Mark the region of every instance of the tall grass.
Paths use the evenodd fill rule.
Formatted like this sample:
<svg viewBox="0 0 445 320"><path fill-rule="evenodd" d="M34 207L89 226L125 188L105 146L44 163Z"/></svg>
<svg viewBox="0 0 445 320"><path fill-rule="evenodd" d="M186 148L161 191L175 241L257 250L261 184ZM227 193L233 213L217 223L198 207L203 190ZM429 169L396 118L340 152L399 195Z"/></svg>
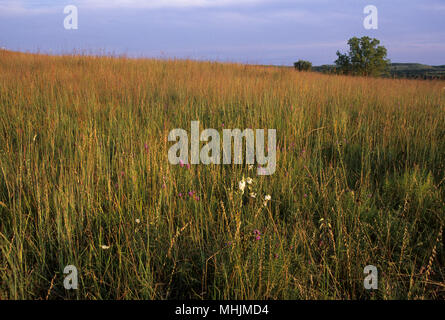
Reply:
<svg viewBox="0 0 445 320"><path fill-rule="evenodd" d="M445 82L435 81L372 79L296 72L292 69L176 60L171 61L101 57L32 55L0 50L0 299L422 299L443 299L445 295L444 221L445 215ZM172 143L167 140L168 132L175 128L189 129L192 120L199 120L203 128L261 128L277 130L277 172L271 176L259 177L245 165L196 165L189 168L170 165L166 156ZM65 265L75 265L79 272L79 290L66 291L63 286ZM373 264L379 269L379 290L365 291L363 268ZM237 183L244 177L252 177L256 199L240 194ZM273 199L264 207L263 198L269 193Z"/></svg>

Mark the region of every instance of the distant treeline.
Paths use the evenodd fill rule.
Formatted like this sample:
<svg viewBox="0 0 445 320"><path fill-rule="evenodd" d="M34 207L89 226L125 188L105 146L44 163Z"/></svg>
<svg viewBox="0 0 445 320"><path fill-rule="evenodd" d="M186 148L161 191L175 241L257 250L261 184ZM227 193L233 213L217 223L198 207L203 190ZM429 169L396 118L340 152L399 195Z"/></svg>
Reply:
<svg viewBox="0 0 445 320"><path fill-rule="evenodd" d="M432 66L414 63L392 63L390 66L390 77L399 78L422 79L440 79L445 80L445 65L437 66ZM337 65L323 65L321 66L316 66L312 67L313 71L325 73L330 74L334 74L338 73Z"/></svg>

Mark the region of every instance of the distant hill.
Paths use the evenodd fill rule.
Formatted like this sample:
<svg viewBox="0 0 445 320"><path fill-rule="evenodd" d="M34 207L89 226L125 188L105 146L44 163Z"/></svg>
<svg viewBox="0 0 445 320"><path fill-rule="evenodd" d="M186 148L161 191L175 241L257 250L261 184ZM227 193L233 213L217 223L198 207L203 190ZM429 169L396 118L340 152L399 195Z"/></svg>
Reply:
<svg viewBox="0 0 445 320"><path fill-rule="evenodd" d="M445 65L437 66L431 66L422 64L412 63L392 63L391 66L391 74L398 77L413 78L435 78L437 77L445 79Z"/></svg>
<svg viewBox="0 0 445 320"><path fill-rule="evenodd" d="M390 72L392 77L409 78L416 78L429 79L438 78L445 79L445 65L437 66L433 66L416 63L392 63L391 65ZM321 66L316 66L311 69L314 71L327 73L335 71L335 65L323 65Z"/></svg>

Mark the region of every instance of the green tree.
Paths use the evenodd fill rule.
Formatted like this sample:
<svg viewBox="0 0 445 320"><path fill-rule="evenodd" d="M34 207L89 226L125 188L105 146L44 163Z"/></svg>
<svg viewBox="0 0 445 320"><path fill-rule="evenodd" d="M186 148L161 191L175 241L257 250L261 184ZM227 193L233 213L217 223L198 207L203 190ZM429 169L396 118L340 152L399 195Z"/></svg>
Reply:
<svg viewBox="0 0 445 320"><path fill-rule="evenodd" d="M299 61L294 63L295 70L296 69L300 71L310 71L312 68L312 63L308 61L303 60L299 60Z"/></svg>
<svg viewBox="0 0 445 320"><path fill-rule="evenodd" d="M335 61L338 71L345 74L351 74L365 76L378 76L385 75L389 73L390 60L387 57L387 51L385 47L379 45L380 41L377 39L372 39L369 37L365 36L361 38L354 37L348 40L348 44L350 48L349 53L343 54L338 51L337 52L338 59Z"/></svg>

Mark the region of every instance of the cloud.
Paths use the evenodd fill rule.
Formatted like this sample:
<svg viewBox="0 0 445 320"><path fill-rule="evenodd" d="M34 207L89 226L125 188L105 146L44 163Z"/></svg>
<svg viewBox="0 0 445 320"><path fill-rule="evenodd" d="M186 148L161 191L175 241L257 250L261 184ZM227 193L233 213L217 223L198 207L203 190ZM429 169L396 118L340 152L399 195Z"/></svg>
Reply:
<svg viewBox="0 0 445 320"><path fill-rule="evenodd" d="M77 3L82 6L94 8L140 8L149 9L172 8L193 8L226 7L238 5L250 5L263 3L271 0L78 0Z"/></svg>
<svg viewBox="0 0 445 320"><path fill-rule="evenodd" d="M438 2L434 1L430 1L432 2L419 4L419 8L426 11L436 12L439 11L445 11L445 4Z"/></svg>
<svg viewBox="0 0 445 320"><path fill-rule="evenodd" d="M327 3L329 0L71 0L62 2L58 0L0 0L0 15L13 14L11 15L29 14L52 13L60 11L60 8L70 4L89 9L149 9L153 10L158 9L197 9L201 8L230 9L244 7L249 7L257 9L262 7L264 8L271 7L275 9L281 7L285 8L294 7L297 5L312 5L316 3Z"/></svg>
<svg viewBox="0 0 445 320"><path fill-rule="evenodd" d="M311 42L290 44L288 43L279 43L257 44L235 45L231 46L226 44L224 47L218 46L200 46L199 50L208 51L215 51L224 53L227 52L229 53L234 52L241 53L264 52L274 52L272 53L287 51L294 51L300 49L323 49L338 48L344 46L345 43L342 41L328 41L324 42ZM180 51L194 51L195 49L183 49Z"/></svg>
<svg viewBox="0 0 445 320"><path fill-rule="evenodd" d="M53 13L61 9L52 5L45 5L39 1L39 2L35 3L31 6L32 5L27 4L23 1L17 0L3 0L0 4L0 16L19 15L31 15L47 13Z"/></svg>
<svg viewBox="0 0 445 320"><path fill-rule="evenodd" d="M257 6L268 5L278 6L288 4L322 2L327 0L72 0L65 2L60 2L57 0L0 0L0 15L12 14L13 15L46 13L60 11L61 7L70 4L84 8L95 9L167 9L208 8L232 8L244 6Z"/></svg>

